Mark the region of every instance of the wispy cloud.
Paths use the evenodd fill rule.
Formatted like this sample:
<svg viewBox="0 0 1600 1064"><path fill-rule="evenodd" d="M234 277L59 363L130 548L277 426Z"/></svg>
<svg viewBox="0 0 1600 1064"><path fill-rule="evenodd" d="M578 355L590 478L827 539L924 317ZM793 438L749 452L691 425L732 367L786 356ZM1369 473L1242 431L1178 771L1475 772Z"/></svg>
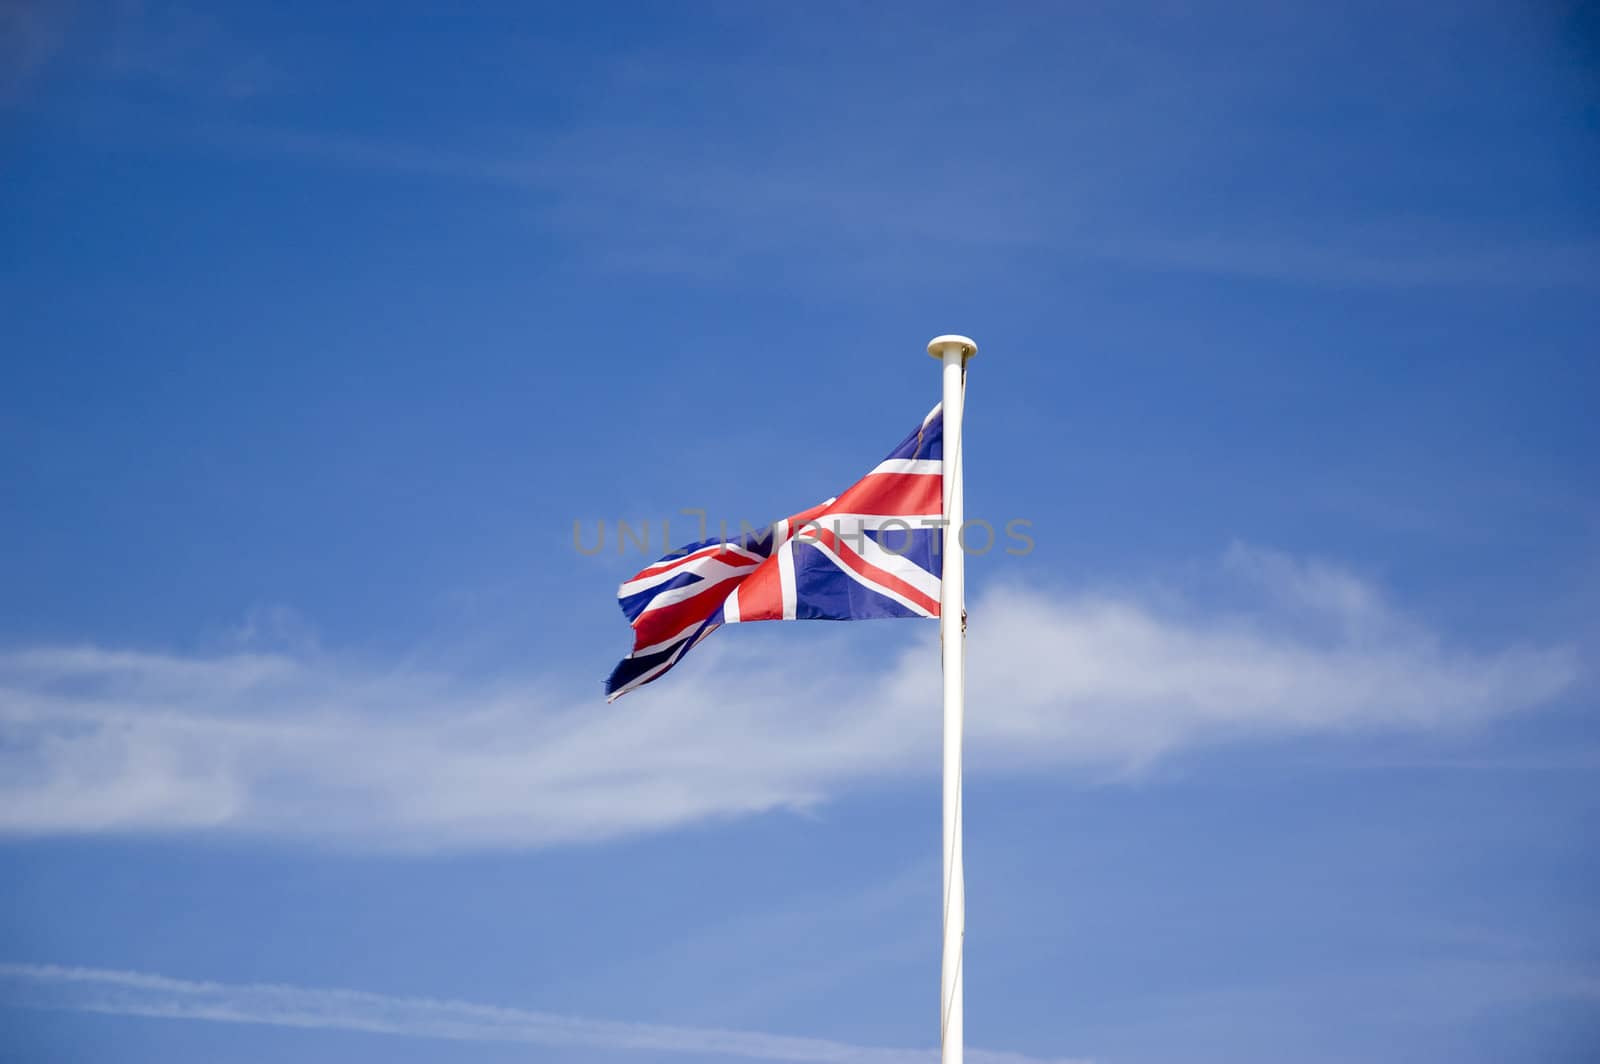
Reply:
<svg viewBox="0 0 1600 1064"><path fill-rule="evenodd" d="M803 650L771 633L733 631L713 640L667 683L606 708L589 688L561 675L480 676L376 665L324 652L187 656L81 646L19 648L0 655L0 831L15 834L178 831L241 832L376 848L528 847L662 830L713 818L811 806L861 785L931 772L939 742L935 630L928 624L892 659L863 660L840 630L808 631ZM1456 649L1388 605L1377 587L1337 568L1240 548L1220 571L1225 607L1181 595L1104 591L1052 594L1021 587L995 588L972 606L970 747L976 772L1079 769L1102 775L1131 773L1171 750L1233 740L1372 731L1436 731L1474 726L1554 699L1575 682L1579 666L1570 647Z"/></svg>
<svg viewBox="0 0 1600 1064"><path fill-rule="evenodd" d="M177 3L123 3L102 14L105 34L101 59L104 73L126 82L153 85L204 99L220 98L238 100L259 96L285 84L288 75L262 52L231 31L214 12Z"/></svg>
<svg viewBox="0 0 1600 1064"><path fill-rule="evenodd" d="M594 263L629 272L695 272L722 278L756 257L810 248L834 270L890 275L934 239L961 247L970 256L1057 252L1086 263L1168 272L1374 289L1476 286L1592 287L1600 246L1583 234L1559 238L1494 232L1470 225L1417 226L1412 220L1375 217L1230 219L1227 230L1206 231L1181 218L1150 221L1160 213L1100 186L1107 178L1075 173L1078 201L1099 204L1096 210L1068 208L1054 183L1042 183L1018 162L970 161L959 170L905 173L899 161L862 144L817 160L722 153L709 157L639 130L600 128L578 136L522 136L522 153L483 153L468 149L395 143L356 135L212 124L204 135L218 149L405 178L426 178L504 187L525 193L531 225L573 240L573 247Z"/></svg>
<svg viewBox="0 0 1600 1064"><path fill-rule="evenodd" d="M140 972L58 966L0 963L0 991L8 1003L28 1007L181 1020L196 1020L371 1033L472 1042L520 1043L550 1047L682 1053L803 1064L924 1064L937 1058L937 1051L867 1047L820 1039L757 1032L608 1021L448 1000L399 997L348 990L276 985L199 982ZM967 1050L975 1064L1051 1064L1039 1058L1004 1052Z"/></svg>
<svg viewBox="0 0 1600 1064"><path fill-rule="evenodd" d="M28 86L58 52L70 14L69 5L19 0L0 0L0 105L14 104L23 96Z"/></svg>
<svg viewBox="0 0 1600 1064"><path fill-rule="evenodd" d="M1515 77L1510 66L1485 83L1482 63L1452 63L1402 43L1435 40L1440 30L1425 12L1356 27L1306 11L1251 11L1243 42L1269 24L1283 41L1320 42L1329 51L1235 52L1235 35L1177 13L1013 13L1004 28L957 11L931 19L887 11L852 11L848 34L834 23L770 9L715 12L704 17L752 46L730 52L705 45L715 34L615 45L576 64L533 33L505 33L499 67L537 71L537 85L462 75L463 110L442 128L416 122L401 134L356 120L339 130L313 116L252 125L233 104L307 81L322 94L365 89L343 81L362 64L333 65L286 38L246 42L213 14L160 5L123 11L108 42L107 69L130 84L164 86L193 109L183 127L219 151L359 171L373 181L421 179L511 189L504 204L555 250L599 269L729 279L767 262L887 285L929 276L929 244L956 249L976 269L1043 252L1060 263L1387 290L1437 286L1593 287L1600 251L1592 231L1478 210L1449 213L1438 195L1398 201L1357 191L1375 167L1390 167L1403 188L1453 187L1461 169L1483 164L1478 137L1464 134L1419 153L1393 129L1431 126ZM1284 104L1306 96L1308 60L1346 112L1385 115L1385 122L1303 120ZM550 82L562 85L561 121L507 109L506 100L541 99ZM1561 147L1543 143L1504 175L1495 187L1516 188L1539 175L1539 159ZM990 76L940 86L929 70L986 69ZM29 17L14 36L34 55L39 20ZM1350 55L1371 61L1366 78L1347 77ZM1488 14L1514 28L1537 19Z"/></svg>

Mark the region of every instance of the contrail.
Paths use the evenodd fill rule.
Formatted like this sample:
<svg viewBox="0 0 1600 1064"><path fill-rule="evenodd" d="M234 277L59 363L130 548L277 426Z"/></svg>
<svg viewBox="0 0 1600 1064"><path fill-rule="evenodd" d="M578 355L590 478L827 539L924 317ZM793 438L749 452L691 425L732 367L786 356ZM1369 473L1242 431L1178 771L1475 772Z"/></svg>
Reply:
<svg viewBox="0 0 1600 1064"><path fill-rule="evenodd" d="M449 1000L391 996L351 990L251 983L198 982L145 972L0 962L0 994L7 1004L32 1008L148 1017L351 1031L474 1042L520 1043L544 1046L685 1053L798 1064L927 1064L938 1059L937 1050L866 1047L821 1039L756 1032L600 1020ZM1053 1061L1007 1052L971 1050L966 1055L975 1064L1086 1064L1082 1061Z"/></svg>

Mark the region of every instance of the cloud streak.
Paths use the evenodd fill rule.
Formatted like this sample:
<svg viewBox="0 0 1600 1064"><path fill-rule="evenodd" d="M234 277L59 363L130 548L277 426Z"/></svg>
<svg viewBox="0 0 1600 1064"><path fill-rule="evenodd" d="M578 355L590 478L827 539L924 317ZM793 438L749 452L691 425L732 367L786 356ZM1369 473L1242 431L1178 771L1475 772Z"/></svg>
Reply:
<svg viewBox="0 0 1600 1064"><path fill-rule="evenodd" d="M384 850L533 847L660 831L710 819L813 806L859 787L933 772L940 740L935 632L928 624L886 656L868 654L843 630L740 633L711 643L661 688L605 708L588 688L551 675L476 676L363 663L320 652L188 656L86 647L24 647L0 655L0 833L229 832ZM1578 680L1577 655L1565 646L1459 650L1389 606L1378 587L1339 568L1236 547L1220 570L1208 606L1168 588L1159 594L1106 590L1054 595L1019 586L993 588L971 609L969 746L974 773L1069 771L1127 775L1172 752L1222 742L1365 732L1434 732L1474 727L1555 699Z"/></svg>
<svg viewBox="0 0 1600 1064"><path fill-rule="evenodd" d="M689 154L674 139L612 129L561 138L537 138L519 155L390 142L354 134L211 124L202 139L221 150L251 157L282 158L401 179L420 178L506 188L527 195L529 224L564 237L591 262L626 271L724 277L739 273L751 259L809 246L835 269L881 273L886 261L899 266L932 238L959 244L973 254L1012 256L1032 250L1056 250L1086 263L1176 273L1376 289L1466 286L1590 287L1600 247L1585 237L1509 235L1467 225L1420 227L1408 220L1364 217L1327 226L1303 218L1258 220L1206 231L1180 216L1150 226L1151 206L1122 199L1105 175L1078 174L1077 199L1100 203L1098 210L1067 209L1056 187L1017 176L1028 169L1012 161L970 162L958 173L918 172L914 180L863 144L826 161Z"/></svg>
<svg viewBox="0 0 1600 1064"><path fill-rule="evenodd" d="M800 1064L924 1064L937 1059L937 1051L867 1047L820 1039L757 1032L608 1021L448 1000L390 996L357 991L264 984L235 984L184 980L151 973L61 966L0 963L0 991L8 1003L25 1007L180 1020L193 1020L372 1033L471 1042L517 1043L553 1047L681 1053ZM969 1050L967 1056L977 1064L1050 1064L1042 1059L1004 1052Z"/></svg>

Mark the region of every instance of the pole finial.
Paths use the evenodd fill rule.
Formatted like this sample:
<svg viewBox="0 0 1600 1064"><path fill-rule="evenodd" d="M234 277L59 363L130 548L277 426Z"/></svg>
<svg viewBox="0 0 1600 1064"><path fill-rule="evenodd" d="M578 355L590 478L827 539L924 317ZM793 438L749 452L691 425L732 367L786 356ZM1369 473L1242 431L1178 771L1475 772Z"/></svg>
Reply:
<svg viewBox="0 0 1600 1064"><path fill-rule="evenodd" d="M958 351L963 362L977 354L977 344L971 338L957 334L947 334L936 337L928 343L927 350L929 355L936 358L943 359L947 351Z"/></svg>

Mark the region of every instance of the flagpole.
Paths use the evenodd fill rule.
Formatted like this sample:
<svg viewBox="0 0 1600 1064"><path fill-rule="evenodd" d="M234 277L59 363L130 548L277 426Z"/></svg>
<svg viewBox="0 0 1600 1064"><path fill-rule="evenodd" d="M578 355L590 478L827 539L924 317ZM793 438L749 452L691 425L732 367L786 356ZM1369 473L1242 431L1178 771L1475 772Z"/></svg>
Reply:
<svg viewBox="0 0 1600 1064"><path fill-rule="evenodd" d="M943 394L943 495L945 526L942 560L941 597L941 652L943 671L943 939L941 987L941 1064L963 1064L963 1013L964 876L962 830L962 746L964 722L964 556L959 533L964 520L962 437L965 361L976 353L977 345L968 336L942 335L928 343L928 353L942 362Z"/></svg>

